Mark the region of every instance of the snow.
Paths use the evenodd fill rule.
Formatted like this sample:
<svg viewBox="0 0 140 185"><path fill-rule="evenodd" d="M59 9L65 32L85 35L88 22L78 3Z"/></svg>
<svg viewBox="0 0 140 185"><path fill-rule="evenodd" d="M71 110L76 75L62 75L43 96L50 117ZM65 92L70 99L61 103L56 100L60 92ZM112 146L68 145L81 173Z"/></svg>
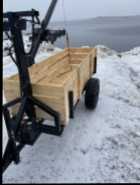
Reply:
<svg viewBox="0 0 140 185"><path fill-rule="evenodd" d="M39 49L38 54L35 59L35 63L37 63L53 55L58 53L59 52L63 50L61 49L56 47L52 49L54 49L53 52L49 51L48 51L50 47L50 45L46 43L43 43ZM11 58L6 54L9 52L5 51L2 53L4 53L3 60L3 75L4 77L8 77L17 73L18 72L17 69L16 65L13 65L13 61L11 61ZM24 39L26 43L26 48L25 46L26 52L28 52L30 47L30 43L27 39L26 36ZM7 41L5 41L3 45L3 48L8 46L11 44Z"/></svg>
<svg viewBox="0 0 140 185"><path fill-rule="evenodd" d="M84 97L82 97L75 112L75 117L65 129L63 135L60 137L46 135L42 135L33 147L26 147L21 154L21 163L17 166L12 164L4 174L3 179L4 183L72 183L76 182L80 183L118 183L122 182L129 183L140 182L140 47L135 48L130 51L123 53L119 53L104 46L97 46L98 50L98 71L96 75L100 80L101 84L101 89L99 103L95 111L87 111L84 105ZM46 56L40 51L38 59ZM9 73L8 66L4 74ZM4 61L6 64L8 59L4 57ZM11 72L14 67L11 66L9 68ZM7 141L4 138L4 143Z"/></svg>

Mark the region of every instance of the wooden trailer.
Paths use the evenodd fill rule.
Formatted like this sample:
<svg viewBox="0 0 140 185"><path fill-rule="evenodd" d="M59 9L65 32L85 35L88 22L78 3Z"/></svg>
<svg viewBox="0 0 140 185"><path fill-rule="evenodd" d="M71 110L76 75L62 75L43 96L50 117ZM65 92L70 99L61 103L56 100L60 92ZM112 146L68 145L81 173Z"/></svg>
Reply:
<svg viewBox="0 0 140 185"><path fill-rule="evenodd" d="M37 64L35 64L29 68L29 72L31 80L32 88L34 97L46 104L55 110L60 113L60 117L62 125L66 126L69 122L71 111L71 103L73 107L74 107L80 99L84 89L88 81L96 71L96 48L69 48ZM17 74L8 78L4 79L4 91L7 103L8 102L20 96L20 91L19 78ZM50 119L50 116L36 108L36 113L38 118ZM12 107L11 111L13 115L16 114L17 109L17 105L14 107ZM73 102L70 101L70 96L74 97L73 98Z"/></svg>
<svg viewBox="0 0 140 185"><path fill-rule="evenodd" d="M3 105L3 114L8 136L8 140L2 159L2 172L4 172L13 161L17 165L20 161L20 153L26 145L33 146L41 134L48 134L56 136L61 136L64 130L64 127L68 125L70 119L74 117L74 110L83 93L85 94L85 106L89 109L93 109L97 106L99 91L99 80L91 77L96 73L96 48L68 48L57 54L37 64L34 64L37 53L42 42L50 42L54 44L55 41L62 36L66 36L67 42L69 42L68 32L64 29L56 30L52 30L48 28L51 17L57 2L57 0L52 0L48 10L43 20L40 21L39 16L39 12L34 9L30 11L8 12L4 13L3 29L6 35L12 44L8 48L12 60L16 65L19 73L8 78L4 79L4 92L7 103ZM27 22L31 22L32 27L29 40L30 40L31 46L28 52L25 48L26 45L24 41L24 31L28 29L28 25ZM52 122L44 121L52 118Z"/></svg>

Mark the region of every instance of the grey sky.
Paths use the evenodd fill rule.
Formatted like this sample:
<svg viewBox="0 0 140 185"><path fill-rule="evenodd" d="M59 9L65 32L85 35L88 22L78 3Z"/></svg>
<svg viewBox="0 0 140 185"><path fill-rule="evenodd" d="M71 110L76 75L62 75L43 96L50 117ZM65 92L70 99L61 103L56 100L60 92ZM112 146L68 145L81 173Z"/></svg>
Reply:
<svg viewBox="0 0 140 185"><path fill-rule="evenodd" d="M140 0L58 0L58 2L57 6L53 15L53 20L64 20L63 16L64 12L65 12L67 20L80 19L93 17L102 16L119 16L136 15L140 15ZM31 10L29 9L34 8L40 11L42 17L45 13L51 0L4 0L3 3L3 7L4 11L27 10ZM65 7L64 9L62 8Z"/></svg>

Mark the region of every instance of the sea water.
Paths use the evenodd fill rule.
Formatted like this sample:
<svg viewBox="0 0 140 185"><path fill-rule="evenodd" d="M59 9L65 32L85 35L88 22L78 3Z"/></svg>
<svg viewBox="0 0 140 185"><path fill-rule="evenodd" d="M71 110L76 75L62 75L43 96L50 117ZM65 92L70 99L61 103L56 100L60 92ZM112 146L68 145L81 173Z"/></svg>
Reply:
<svg viewBox="0 0 140 185"><path fill-rule="evenodd" d="M130 16L126 17L100 17L91 19L76 21L68 21L65 23L62 22L52 23L50 27L57 28L66 28L69 34L70 42L70 46L73 47L79 47L84 45L88 45L92 47L96 45L104 45L118 51L126 51L138 46L140 46L140 16ZM56 45L60 47L64 47L65 40L61 39L59 39L56 43Z"/></svg>

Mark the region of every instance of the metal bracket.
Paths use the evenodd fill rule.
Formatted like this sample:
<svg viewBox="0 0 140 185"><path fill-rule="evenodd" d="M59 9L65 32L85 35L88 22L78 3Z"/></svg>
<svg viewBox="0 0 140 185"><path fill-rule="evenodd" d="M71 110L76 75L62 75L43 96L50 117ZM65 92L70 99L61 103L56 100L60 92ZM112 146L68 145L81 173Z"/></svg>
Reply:
<svg viewBox="0 0 140 185"><path fill-rule="evenodd" d="M45 104L44 104L33 97L30 97L26 98L19 98L15 100L10 102L7 104L3 106L3 112L5 120L5 122L8 134L8 144L7 144L5 152L3 156L2 161L3 172L5 171L12 161L14 161L17 165L20 161L20 155L19 157L20 152L24 147L26 145L33 145L41 133L45 133L53 135L60 136L61 135L63 131L63 127L61 126L60 121L59 113L55 111L51 108ZM37 106L42 110L53 117L55 125L54 126L50 126L44 125L42 124L44 120L36 121L38 120L33 120L29 116L28 120L25 115L25 108L29 103L33 105L33 106ZM17 103L21 103L19 110L15 117L10 116L10 112L8 109L17 104ZM30 123L29 125L27 124Z"/></svg>

